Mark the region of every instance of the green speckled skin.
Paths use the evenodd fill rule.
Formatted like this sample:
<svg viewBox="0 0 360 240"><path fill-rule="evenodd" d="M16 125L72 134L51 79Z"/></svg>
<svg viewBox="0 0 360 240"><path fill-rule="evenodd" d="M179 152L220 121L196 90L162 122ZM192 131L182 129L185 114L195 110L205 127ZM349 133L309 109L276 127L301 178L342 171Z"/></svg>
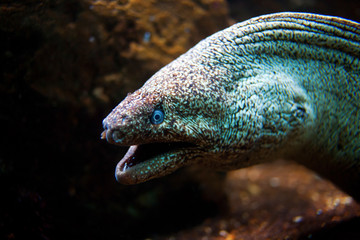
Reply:
<svg viewBox="0 0 360 240"><path fill-rule="evenodd" d="M200 164L222 170L235 169L273 160L277 158L285 158L297 161L329 179L356 198L360 200L360 138L359 133L360 81L360 25L355 22L335 17L301 13L280 13L258 17L234 25L203 40L187 52L160 70L139 89L125 98L103 121L105 130L103 135L109 142L126 146L132 146L116 168L116 177L119 182L127 184L138 183L168 174L182 166L194 164ZM151 124L150 117L154 109L161 109L165 114L164 122L157 125ZM174 142L180 143L175 147L171 147Z"/></svg>

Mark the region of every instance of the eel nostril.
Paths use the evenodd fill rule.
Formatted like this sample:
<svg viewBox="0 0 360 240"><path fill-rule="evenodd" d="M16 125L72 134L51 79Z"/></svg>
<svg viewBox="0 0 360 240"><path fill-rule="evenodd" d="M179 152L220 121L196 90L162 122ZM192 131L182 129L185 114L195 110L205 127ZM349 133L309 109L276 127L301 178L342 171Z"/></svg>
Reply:
<svg viewBox="0 0 360 240"><path fill-rule="evenodd" d="M113 141L112 140L112 134L111 130L106 130L106 140L109 142Z"/></svg>
<svg viewBox="0 0 360 240"><path fill-rule="evenodd" d="M106 130L102 132L100 137L101 139L105 139L106 137Z"/></svg>
<svg viewBox="0 0 360 240"><path fill-rule="evenodd" d="M116 142L119 142L120 140L120 136L121 138L120 133L119 131L113 131L112 135L112 139Z"/></svg>
<svg viewBox="0 0 360 240"><path fill-rule="evenodd" d="M102 133L103 135L101 136L105 136L107 141L111 143L117 143L121 141L122 140L121 135L121 133L117 130L108 129L106 130Z"/></svg>
<svg viewBox="0 0 360 240"><path fill-rule="evenodd" d="M105 118L102 123L103 125L103 127L105 131L109 129L109 127L106 121L105 122Z"/></svg>

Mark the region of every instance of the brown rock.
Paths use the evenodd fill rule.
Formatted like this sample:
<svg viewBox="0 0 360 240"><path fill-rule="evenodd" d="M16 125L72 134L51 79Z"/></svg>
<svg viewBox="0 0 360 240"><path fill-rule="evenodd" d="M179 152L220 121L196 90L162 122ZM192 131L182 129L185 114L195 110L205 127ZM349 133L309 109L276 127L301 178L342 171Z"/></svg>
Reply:
<svg viewBox="0 0 360 240"><path fill-rule="evenodd" d="M183 1L141 1L137 0L121 1L111 1L101 0L97 1L83 0L59 1L31 1L27 5L19 3L10 3L3 5L0 11L2 21L0 28L7 33L11 32L30 45L26 48L29 52L22 61L23 66L4 76L9 79L16 74L22 74L30 86L53 101L70 102L74 105L87 107L90 112L96 111L96 105L108 106L113 105L119 101L129 92L140 86L149 76L203 38L227 26L228 22L226 2L222 0L200 1L187 0ZM16 58L16 54L8 50L8 54Z"/></svg>
<svg viewBox="0 0 360 240"><path fill-rule="evenodd" d="M322 237L333 239L346 239L356 239L359 234L355 224L359 224L359 219L354 222L351 230L347 232L341 232L341 228L334 231L335 235L326 234L330 227L334 227L341 222L360 216L360 205L347 195L338 190L329 182L303 167L293 163L279 161L272 164L265 164L230 172L227 176L225 190L228 197L229 211L215 218L207 219L203 224L190 230L184 231L171 235L171 239L183 240L181 239L254 239L258 240L267 239L323 239Z"/></svg>

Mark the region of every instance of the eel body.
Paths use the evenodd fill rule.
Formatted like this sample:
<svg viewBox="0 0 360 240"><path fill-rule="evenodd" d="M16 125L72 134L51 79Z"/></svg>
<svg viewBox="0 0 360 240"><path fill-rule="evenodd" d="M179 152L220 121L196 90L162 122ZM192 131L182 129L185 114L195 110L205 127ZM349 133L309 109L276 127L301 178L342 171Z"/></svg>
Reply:
<svg viewBox="0 0 360 240"><path fill-rule="evenodd" d="M135 184L166 175L183 166L197 164L221 170L236 169L281 158L294 160L329 179L356 199L360 201L360 138L359 121L360 93L360 23L336 17L304 13L278 13L258 17L234 25L203 40L187 52L160 70L145 83L142 87L126 97L103 121L104 131L101 136L111 143L131 147L116 168L116 178L120 183Z"/></svg>

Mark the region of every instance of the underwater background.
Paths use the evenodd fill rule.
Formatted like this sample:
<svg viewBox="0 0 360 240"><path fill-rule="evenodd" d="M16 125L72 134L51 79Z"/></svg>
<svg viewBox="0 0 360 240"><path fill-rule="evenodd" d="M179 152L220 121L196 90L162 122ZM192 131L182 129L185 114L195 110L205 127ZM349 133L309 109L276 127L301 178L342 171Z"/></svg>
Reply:
<svg viewBox="0 0 360 240"><path fill-rule="evenodd" d="M100 139L102 120L128 93L140 87L152 74L204 38L234 23L263 14L285 11L299 11L332 15L360 21L360 2L352 0L154 0L149 1L133 0L36 0L8 1L0 1L0 135L0 239L208 239L360 239L360 206L329 183L304 168L293 163L278 162L233 172L227 175L194 167L181 170L172 175L135 186L124 186L117 183L114 177L115 166L127 149L111 145Z"/></svg>

